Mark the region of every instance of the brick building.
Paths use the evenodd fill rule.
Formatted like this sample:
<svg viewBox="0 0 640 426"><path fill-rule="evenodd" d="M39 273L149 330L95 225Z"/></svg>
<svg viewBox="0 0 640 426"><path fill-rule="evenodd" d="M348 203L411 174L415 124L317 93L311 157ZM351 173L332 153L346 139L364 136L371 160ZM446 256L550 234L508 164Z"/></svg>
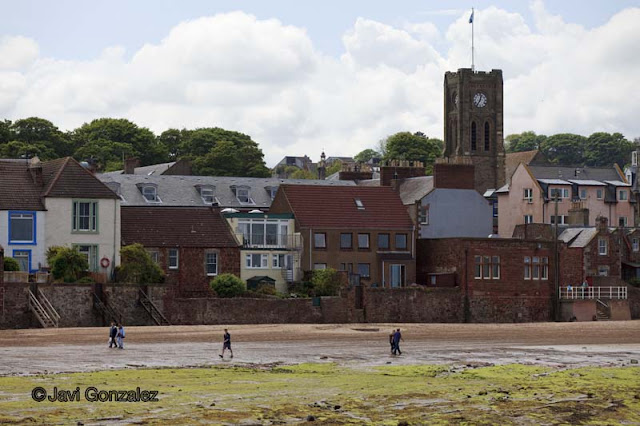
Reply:
<svg viewBox="0 0 640 426"><path fill-rule="evenodd" d="M389 187L328 187L293 185L281 185L269 213L285 214L290 213L295 216L295 231L301 234L302 241L301 266L303 270L331 268L348 272L359 277L364 285L380 287L402 287L415 281L415 228L398 194Z"/></svg>
<svg viewBox="0 0 640 426"><path fill-rule="evenodd" d="M240 276L240 248L227 223L218 209L211 208L131 207L122 207L122 245L141 243L165 272L167 282L176 285L180 295L187 296L207 295L210 282L215 276L224 273L230 273Z"/></svg>

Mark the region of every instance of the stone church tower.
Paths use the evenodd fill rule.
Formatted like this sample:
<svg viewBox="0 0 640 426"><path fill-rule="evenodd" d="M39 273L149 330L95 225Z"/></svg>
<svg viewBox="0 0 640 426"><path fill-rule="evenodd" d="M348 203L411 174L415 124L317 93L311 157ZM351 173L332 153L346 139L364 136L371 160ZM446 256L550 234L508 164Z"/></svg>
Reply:
<svg viewBox="0 0 640 426"><path fill-rule="evenodd" d="M502 71L494 69L490 72L479 72L464 68L454 72L446 72L444 80L444 136L445 144L444 153L445 161L472 163L475 167L475 189L482 193L489 189L498 189L505 184L505 156L503 140L503 88Z"/></svg>

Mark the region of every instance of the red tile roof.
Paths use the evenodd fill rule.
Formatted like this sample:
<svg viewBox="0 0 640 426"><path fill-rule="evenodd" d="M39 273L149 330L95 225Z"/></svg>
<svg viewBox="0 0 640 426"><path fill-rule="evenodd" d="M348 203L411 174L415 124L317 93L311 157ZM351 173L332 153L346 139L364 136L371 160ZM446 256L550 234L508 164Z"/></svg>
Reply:
<svg viewBox="0 0 640 426"><path fill-rule="evenodd" d="M0 210L44 210L40 195L42 189L35 185L29 170L27 161L8 161L0 160Z"/></svg>
<svg viewBox="0 0 640 426"><path fill-rule="evenodd" d="M301 227L349 228L370 229L412 229L413 224L398 194L389 187L328 187L297 185L281 185L280 189L283 193L278 195L286 198L296 219ZM361 201L365 209L359 209L355 202L356 198Z"/></svg>
<svg viewBox="0 0 640 426"><path fill-rule="evenodd" d="M48 197L71 198L81 198L114 199L119 198L113 191L86 169L79 164L76 160L70 157L67 157L42 163L43 177L45 189L43 196Z"/></svg>
<svg viewBox="0 0 640 426"><path fill-rule="evenodd" d="M121 209L121 236L123 245L138 243L148 247L202 247L206 248L237 247L238 244L231 232L230 228L218 209L204 208L156 207L123 207Z"/></svg>

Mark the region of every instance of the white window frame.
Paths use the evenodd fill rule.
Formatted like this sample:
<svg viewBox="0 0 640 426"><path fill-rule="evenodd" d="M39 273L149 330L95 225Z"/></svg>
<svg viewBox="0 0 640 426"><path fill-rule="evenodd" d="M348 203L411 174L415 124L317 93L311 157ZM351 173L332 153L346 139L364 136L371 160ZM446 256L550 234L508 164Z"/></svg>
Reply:
<svg viewBox="0 0 640 426"><path fill-rule="evenodd" d="M323 270L327 269L327 264L325 263L314 263L313 269L316 270Z"/></svg>
<svg viewBox="0 0 640 426"><path fill-rule="evenodd" d="M214 251L205 251L205 262L204 266L206 275L209 276L214 276L218 275L218 252ZM215 265L215 269L213 273L209 271L209 266L211 265ZM213 260L215 261L211 262L210 256L214 256Z"/></svg>
<svg viewBox="0 0 640 426"><path fill-rule="evenodd" d="M245 265L247 269L268 269L268 254L264 253L245 253ZM255 260L257 260L257 264L253 264Z"/></svg>
<svg viewBox="0 0 640 426"><path fill-rule="evenodd" d="M609 266L605 265L599 265L598 268L598 276L609 276L609 272L610 270Z"/></svg>
<svg viewBox="0 0 640 426"><path fill-rule="evenodd" d="M524 188L523 193L524 193L523 200L529 202L527 203L532 203L533 201L533 188Z"/></svg>
<svg viewBox="0 0 640 426"><path fill-rule="evenodd" d="M569 198L569 189L567 188L551 188L550 191L550 198L554 200L554 194L559 194L558 199L565 199Z"/></svg>
<svg viewBox="0 0 640 426"><path fill-rule="evenodd" d="M474 279L495 280L500 280L501 272L500 260L500 256L488 255L474 255Z"/></svg>
<svg viewBox="0 0 640 426"><path fill-rule="evenodd" d="M370 249L370 234L366 233L358 233L358 249ZM366 236L366 245L361 245L361 238L365 238Z"/></svg>
<svg viewBox="0 0 640 426"><path fill-rule="evenodd" d="M9 244L36 244L36 212L13 212L11 211L8 213L9 217L9 230L8 234L9 238ZM14 236L13 225L14 227L14 222L26 221L28 220L30 221L31 239L16 239Z"/></svg>
<svg viewBox="0 0 640 426"><path fill-rule="evenodd" d="M151 259L154 263L159 264L159 254L158 250L154 249L147 249L147 251Z"/></svg>
<svg viewBox="0 0 640 426"><path fill-rule="evenodd" d="M250 196L250 188L242 187L237 187L236 190L236 197L239 203L242 204L247 204L251 205L255 204L255 203ZM242 200L246 199L246 201Z"/></svg>
<svg viewBox="0 0 640 426"><path fill-rule="evenodd" d="M628 194L627 190L620 190L618 191L619 195L619 201L628 201Z"/></svg>
<svg viewBox="0 0 640 426"><path fill-rule="evenodd" d="M598 254L602 256L606 256L608 253L608 242L607 240L603 238L599 238L598 241Z"/></svg>
<svg viewBox="0 0 640 426"><path fill-rule="evenodd" d="M314 233L314 248L317 249L327 249L326 233L322 232L320 233ZM322 245L318 245L318 241L317 237L319 236L322 235Z"/></svg>
<svg viewBox="0 0 640 426"><path fill-rule="evenodd" d="M619 216L618 219L619 223L617 224L622 227L627 227L628 225L628 221L626 216ZM620 225L621 219L622 221L622 225Z"/></svg>
<svg viewBox="0 0 640 426"><path fill-rule="evenodd" d="M529 256L525 256L524 259L524 279L527 280L531 280L532 278L532 268L531 257Z"/></svg>
<svg viewBox="0 0 640 426"><path fill-rule="evenodd" d="M279 254L276 253L272 254L272 268L276 269L280 269L285 267L286 259L285 261L286 254Z"/></svg>
<svg viewBox="0 0 640 426"><path fill-rule="evenodd" d="M528 215L524 215L524 224L529 224L533 223L533 215L526 214Z"/></svg>
<svg viewBox="0 0 640 426"><path fill-rule="evenodd" d="M371 264L369 263L359 263L356 265L358 273L362 278L370 278L371 276ZM360 266L362 265L367 267L367 274L365 275L361 273L361 271Z"/></svg>
<svg viewBox="0 0 640 426"><path fill-rule="evenodd" d="M98 271L98 245L94 244L74 244L73 246L81 255L86 256L88 263L89 267L89 271L93 271L94 272Z"/></svg>
<svg viewBox="0 0 640 426"><path fill-rule="evenodd" d="M588 193L586 188L581 188L579 191L579 197L582 201L583 200L587 199L587 195Z"/></svg>
<svg viewBox="0 0 640 426"><path fill-rule="evenodd" d="M168 250L168 259L167 257L168 265L168 269L173 270L178 270L179 268L179 249L175 248L171 248L169 249Z"/></svg>
<svg viewBox="0 0 640 426"><path fill-rule="evenodd" d="M596 191L596 196L598 200L602 200L603 198L603 193L604 195L603 189L599 188Z"/></svg>
<svg viewBox="0 0 640 426"><path fill-rule="evenodd" d="M73 212L72 213L72 231L78 233L99 233L98 224L98 213L99 205L97 201L87 200L73 200L72 205ZM89 205L89 212L87 216L81 213L81 206L85 204ZM88 218L88 228L81 227L83 218Z"/></svg>
<svg viewBox="0 0 640 426"><path fill-rule="evenodd" d="M637 238L633 238L632 241L632 251L635 252L636 252L640 251L640 240Z"/></svg>
<svg viewBox="0 0 640 426"><path fill-rule="evenodd" d="M390 287L395 288L404 287L406 280L406 266L403 264L391 264L389 268L389 283ZM394 280L394 269L399 269L400 277L400 282L396 283Z"/></svg>
<svg viewBox="0 0 640 426"><path fill-rule="evenodd" d="M474 278L477 279L482 279L482 256L478 255L474 256Z"/></svg>
<svg viewBox="0 0 640 426"><path fill-rule="evenodd" d="M143 197L147 203L160 203L162 202L160 198L157 193L157 189L155 186L149 185L145 185L147 186L142 186L141 190ZM152 196L152 199L148 198L148 196ZM149 191L153 191L150 194Z"/></svg>
<svg viewBox="0 0 640 426"><path fill-rule="evenodd" d="M216 203L216 199L214 191L214 188L202 187L200 189L200 195L202 199L205 204L212 204Z"/></svg>

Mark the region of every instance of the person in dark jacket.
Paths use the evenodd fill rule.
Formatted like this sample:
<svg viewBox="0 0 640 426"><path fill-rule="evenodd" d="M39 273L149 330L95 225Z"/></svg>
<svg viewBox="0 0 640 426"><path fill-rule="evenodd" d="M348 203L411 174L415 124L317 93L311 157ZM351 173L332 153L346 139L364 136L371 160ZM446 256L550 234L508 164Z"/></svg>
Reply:
<svg viewBox="0 0 640 426"><path fill-rule="evenodd" d="M116 338L118 330L114 322L112 321L111 323L109 337L109 348L117 348Z"/></svg>

